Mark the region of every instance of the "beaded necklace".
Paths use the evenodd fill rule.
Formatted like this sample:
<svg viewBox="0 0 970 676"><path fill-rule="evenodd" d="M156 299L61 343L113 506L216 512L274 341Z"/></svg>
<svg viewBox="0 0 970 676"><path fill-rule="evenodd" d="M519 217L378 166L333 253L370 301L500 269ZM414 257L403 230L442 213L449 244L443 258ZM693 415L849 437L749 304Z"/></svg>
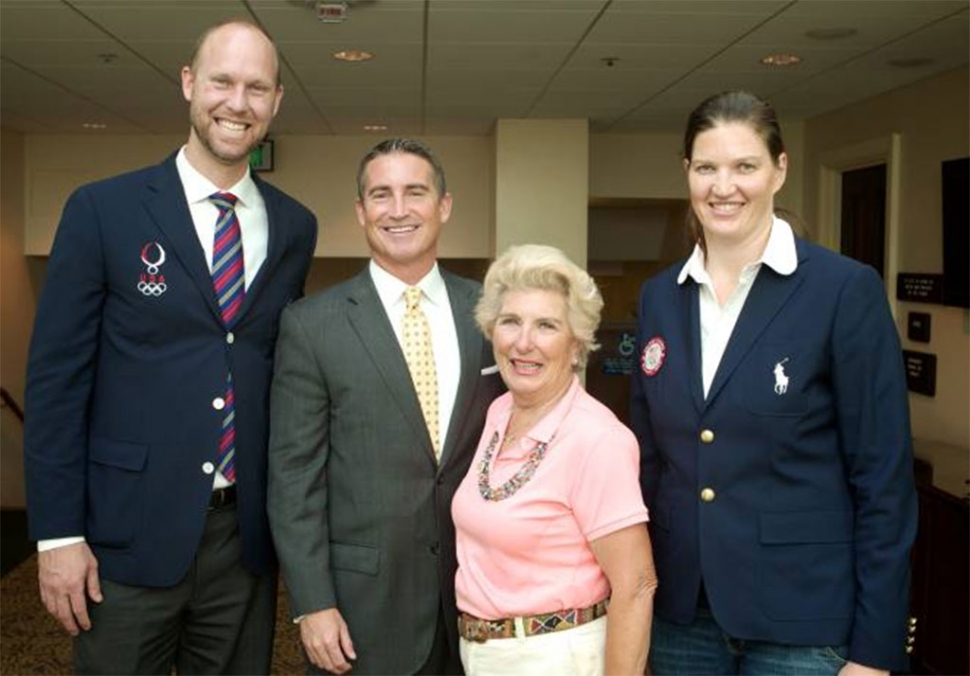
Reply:
<svg viewBox="0 0 970 676"><path fill-rule="evenodd" d="M490 468L495 448L500 434L496 431L485 451L478 467L478 485L480 494L484 499L492 501L501 501L512 496L531 479L545 455L547 443L541 442L531 451L524 465L507 481L497 488L491 488L489 480Z"/></svg>

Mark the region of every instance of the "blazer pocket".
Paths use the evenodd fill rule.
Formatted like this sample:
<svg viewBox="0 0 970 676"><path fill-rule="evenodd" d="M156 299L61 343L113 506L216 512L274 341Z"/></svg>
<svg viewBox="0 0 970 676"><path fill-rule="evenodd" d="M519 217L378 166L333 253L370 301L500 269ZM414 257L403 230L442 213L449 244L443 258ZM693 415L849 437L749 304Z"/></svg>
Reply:
<svg viewBox="0 0 970 676"><path fill-rule="evenodd" d="M855 586L853 567L853 518L851 512L834 510L808 512L762 513L760 517L759 593L765 613L773 619L783 621L810 621L844 619L851 617L854 608Z"/></svg>
<svg viewBox="0 0 970 676"><path fill-rule="evenodd" d="M762 544L771 545L829 543L838 543L851 542L853 535L853 514L848 511L835 510L829 511L761 513L760 517L760 540Z"/></svg>
<svg viewBox="0 0 970 676"><path fill-rule="evenodd" d="M330 559L331 567L335 569L361 573L373 576L377 575L380 567L381 551L376 548L364 546L332 542L330 546Z"/></svg>
<svg viewBox="0 0 970 676"><path fill-rule="evenodd" d="M129 442L112 440L104 438L92 438L89 447L89 461L131 471L140 471L144 468L147 458L148 445Z"/></svg>
<svg viewBox="0 0 970 676"><path fill-rule="evenodd" d="M140 527L143 502L143 471L147 463L149 445L93 437L89 445L88 480L88 505L85 537L93 546L124 548L130 546L138 533L142 531Z"/></svg>
<svg viewBox="0 0 970 676"><path fill-rule="evenodd" d="M740 384L735 391L742 405L755 415L776 416L802 416L808 412L808 387L815 374L816 367L811 350L806 351L804 347L787 344L767 344L758 348L747 360L732 379Z"/></svg>

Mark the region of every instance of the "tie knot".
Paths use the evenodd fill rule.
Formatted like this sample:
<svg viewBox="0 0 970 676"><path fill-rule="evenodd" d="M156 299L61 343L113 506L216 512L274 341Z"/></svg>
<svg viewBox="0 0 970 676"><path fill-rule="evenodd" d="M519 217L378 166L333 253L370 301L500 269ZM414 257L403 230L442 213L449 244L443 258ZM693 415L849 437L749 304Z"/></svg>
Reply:
<svg viewBox="0 0 970 676"><path fill-rule="evenodd" d="M419 305L423 293L419 287L408 287L405 292L405 298L407 309L410 310L416 309Z"/></svg>
<svg viewBox="0 0 970 676"><path fill-rule="evenodd" d="M216 207L222 211L233 210L238 199L234 194L227 192L218 192L213 194L208 198Z"/></svg>

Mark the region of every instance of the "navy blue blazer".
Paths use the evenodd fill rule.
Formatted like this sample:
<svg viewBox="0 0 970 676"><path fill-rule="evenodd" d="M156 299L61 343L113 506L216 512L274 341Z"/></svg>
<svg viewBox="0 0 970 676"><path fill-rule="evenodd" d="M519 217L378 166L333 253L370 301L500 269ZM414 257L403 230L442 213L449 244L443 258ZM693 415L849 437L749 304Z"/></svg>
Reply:
<svg viewBox="0 0 970 676"><path fill-rule="evenodd" d="M906 383L898 337L881 280L873 269L798 239L798 268L786 277L764 265L755 280L705 400L702 387L698 286L690 279L678 286L680 263L644 283L640 297L638 346L642 366L633 378L631 423L641 443L641 483L651 518L651 533L659 583L654 610L664 620L685 625L694 619L702 579L714 618L726 633L736 638L805 645L848 645L849 659L870 666L904 670L910 551L916 532L916 505Z"/></svg>
<svg viewBox="0 0 970 676"><path fill-rule="evenodd" d="M280 312L301 294L316 241L316 219L304 206L254 176L266 205L269 225L267 257L250 286L231 335L224 329L205 256L192 221L172 154L164 163L79 188L67 201L53 246L31 343L26 396L25 459L28 516L32 540L83 534L98 559L100 575L117 582L143 586L172 586L186 574L201 539L213 481L212 470L224 415L212 402L224 394L228 366L232 367L235 397L237 495L243 564L256 575L271 571L276 564L265 510L269 391Z"/></svg>

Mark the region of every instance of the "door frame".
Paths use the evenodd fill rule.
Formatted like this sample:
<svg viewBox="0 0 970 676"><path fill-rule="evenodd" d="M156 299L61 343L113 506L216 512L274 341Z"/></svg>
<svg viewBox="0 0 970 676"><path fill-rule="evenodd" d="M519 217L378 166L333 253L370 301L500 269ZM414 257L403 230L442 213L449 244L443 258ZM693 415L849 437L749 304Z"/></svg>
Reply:
<svg viewBox="0 0 970 676"><path fill-rule="evenodd" d="M885 285L888 299L893 316L897 317L896 283L899 269L900 232L901 136L898 132L841 148L823 152L820 156L818 228L818 243L840 253L841 241L841 222L842 176L844 172L882 164L886 164L886 201L885 210L886 220L884 250Z"/></svg>

